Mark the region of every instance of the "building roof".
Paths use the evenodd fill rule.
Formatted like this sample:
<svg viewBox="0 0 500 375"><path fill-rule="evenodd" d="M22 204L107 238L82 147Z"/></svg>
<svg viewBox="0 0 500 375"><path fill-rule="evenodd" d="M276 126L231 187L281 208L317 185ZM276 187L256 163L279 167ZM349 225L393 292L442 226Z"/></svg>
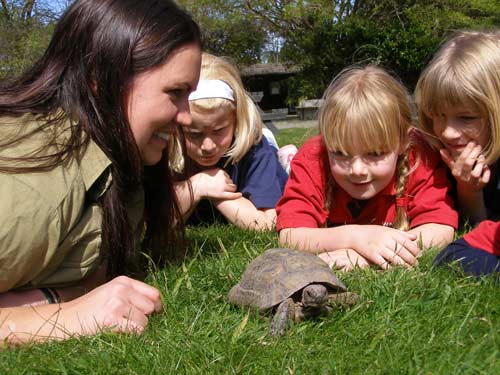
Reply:
<svg viewBox="0 0 500 375"><path fill-rule="evenodd" d="M301 70L300 66L289 63L269 63L265 64L255 64L241 67L240 72L242 76L251 76L274 75L291 75L297 73Z"/></svg>

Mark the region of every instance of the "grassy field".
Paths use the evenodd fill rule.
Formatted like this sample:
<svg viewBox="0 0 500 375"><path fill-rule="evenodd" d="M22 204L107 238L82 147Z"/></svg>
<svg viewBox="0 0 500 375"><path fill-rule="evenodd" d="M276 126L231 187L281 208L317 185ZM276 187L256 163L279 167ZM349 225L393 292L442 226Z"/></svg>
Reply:
<svg viewBox="0 0 500 375"><path fill-rule="evenodd" d="M337 274L349 288L361 296L362 302L350 309L336 311L332 316L293 325L281 339L269 337L269 318L254 311L229 305L226 301L227 292L239 279L247 264L264 250L278 245L276 233L251 233L229 226L214 226L207 228L188 228L191 254L182 265L151 271L148 280L162 291L165 311L153 317L143 336L105 334L88 338L0 351L0 374L316 374L500 374L500 289L492 279L474 280L446 270L431 270L431 263L435 252L431 250L422 257L418 266L411 270L395 269L384 272L369 269ZM278 139L280 144L291 143L300 144L313 130L287 129L280 132Z"/></svg>

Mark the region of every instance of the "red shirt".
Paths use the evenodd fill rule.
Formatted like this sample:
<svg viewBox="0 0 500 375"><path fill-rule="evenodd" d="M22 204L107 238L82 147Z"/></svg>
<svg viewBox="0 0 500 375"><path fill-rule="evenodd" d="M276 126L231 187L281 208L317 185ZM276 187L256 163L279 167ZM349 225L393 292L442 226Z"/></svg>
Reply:
<svg viewBox="0 0 500 375"><path fill-rule="evenodd" d="M463 239L470 245L473 247L478 248L495 255L500 256L500 222L496 222L489 220L485 220L480 223L477 227L470 232L464 235Z"/></svg>
<svg viewBox="0 0 500 375"><path fill-rule="evenodd" d="M291 172L282 197L277 204L277 229L305 227L314 228L347 224L372 224L392 226L396 216L396 199L395 180L373 198L365 201L358 201L354 199L337 184L333 184L328 159L327 150L320 135L308 140L293 158ZM411 228L428 223L435 223L447 225L457 228L458 222L458 214L453 208L453 201L449 194L451 183L447 176L447 170L440 158L423 140L417 139L409 153L410 169L414 168L417 159L418 164L408 177L403 202ZM327 182L331 186L330 207L329 211L325 211L325 203Z"/></svg>

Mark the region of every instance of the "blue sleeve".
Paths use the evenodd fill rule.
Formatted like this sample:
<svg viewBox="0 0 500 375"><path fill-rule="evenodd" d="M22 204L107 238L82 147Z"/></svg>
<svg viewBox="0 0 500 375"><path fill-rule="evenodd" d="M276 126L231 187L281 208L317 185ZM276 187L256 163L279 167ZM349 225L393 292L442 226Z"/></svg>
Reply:
<svg viewBox="0 0 500 375"><path fill-rule="evenodd" d="M239 191L259 209L266 208L274 208L282 195L288 176L280 164L275 149L271 147L265 138L263 137L260 143L252 147L250 151L246 154L240 162L234 165L230 174Z"/></svg>

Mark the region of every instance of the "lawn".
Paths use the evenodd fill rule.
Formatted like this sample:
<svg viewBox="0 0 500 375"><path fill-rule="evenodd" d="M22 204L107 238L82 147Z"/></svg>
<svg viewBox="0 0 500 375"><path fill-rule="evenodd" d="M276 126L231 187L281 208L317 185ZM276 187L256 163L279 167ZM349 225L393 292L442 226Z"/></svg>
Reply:
<svg viewBox="0 0 500 375"><path fill-rule="evenodd" d="M253 233L228 226L219 225L206 228L187 228L191 253L183 264L162 269L151 269L147 281L161 290L165 310L152 318L146 331L142 336L109 334L104 333L95 337L11 349L0 352L0 374L220 374L500 374L500 287L491 279L473 280L445 270L431 270L434 250L430 250L421 258L418 266L410 270L396 268L383 272L370 269L337 274L349 288L361 296L362 302L350 309L336 311L332 316L304 322L291 327L283 337L276 339L269 336L269 318L254 311L229 305L226 301L227 292L239 279L247 264L264 250L278 245L275 232ZM314 130L289 129L280 131L277 142L300 144Z"/></svg>

